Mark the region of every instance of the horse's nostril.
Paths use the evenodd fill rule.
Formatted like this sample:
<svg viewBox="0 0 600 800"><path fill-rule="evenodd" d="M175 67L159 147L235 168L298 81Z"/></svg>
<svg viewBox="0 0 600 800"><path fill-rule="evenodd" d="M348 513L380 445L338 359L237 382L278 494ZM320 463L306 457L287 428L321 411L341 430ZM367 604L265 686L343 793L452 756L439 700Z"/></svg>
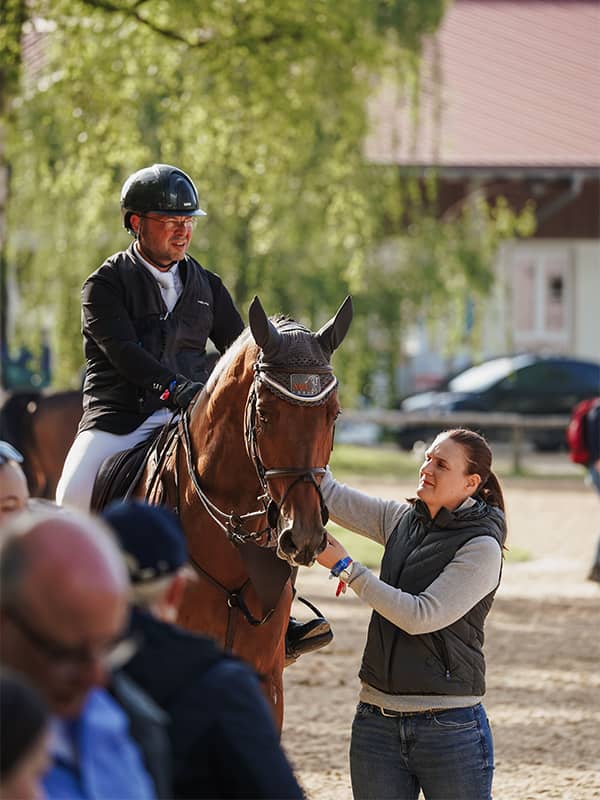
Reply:
<svg viewBox="0 0 600 800"><path fill-rule="evenodd" d="M280 535L278 543L279 549L287 556L292 556L297 552L297 548L293 540L291 529L287 529Z"/></svg>

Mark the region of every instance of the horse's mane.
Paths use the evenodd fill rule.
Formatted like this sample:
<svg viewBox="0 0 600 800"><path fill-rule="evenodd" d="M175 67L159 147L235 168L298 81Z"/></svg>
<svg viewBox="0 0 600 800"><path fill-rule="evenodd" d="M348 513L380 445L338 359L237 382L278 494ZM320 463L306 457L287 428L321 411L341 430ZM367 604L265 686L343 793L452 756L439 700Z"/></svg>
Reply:
<svg viewBox="0 0 600 800"><path fill-rule="evenodd" d="M250 329L247 327L239 335L217 362L205 386L204 390L209 396L212 392L217 382L222 374L226 372L242 350L247 346L248 342L252 338Z"/></svg>

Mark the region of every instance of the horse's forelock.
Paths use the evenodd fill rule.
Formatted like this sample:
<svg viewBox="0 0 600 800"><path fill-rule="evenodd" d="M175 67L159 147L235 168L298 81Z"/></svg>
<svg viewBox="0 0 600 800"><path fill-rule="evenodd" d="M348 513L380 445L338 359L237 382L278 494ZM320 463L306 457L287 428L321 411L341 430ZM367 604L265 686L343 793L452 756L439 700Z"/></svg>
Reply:
<svg viewBox="0 0 600 800"><path fill-rule="evenodd" d="M299 365L309 364L324 363L313 332L288 315L279 314L269 318L284 338L280 350L284 350L284 360L291 355L293 361L297 361ZM254 342L250 328L246 327L225 353L217 362L207 382L205 390L208 395L212 392L221 376L227 372L238 356L249 344ZM302 358L298 359L298 350L309 359Z"/></svg>

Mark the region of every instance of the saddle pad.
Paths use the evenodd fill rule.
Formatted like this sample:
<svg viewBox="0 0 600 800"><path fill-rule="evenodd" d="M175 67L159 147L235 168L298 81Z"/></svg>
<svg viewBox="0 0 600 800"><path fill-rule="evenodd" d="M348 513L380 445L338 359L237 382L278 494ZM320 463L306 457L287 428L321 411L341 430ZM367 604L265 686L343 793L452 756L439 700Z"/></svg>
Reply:
<svg viewBox="0 0 600 800"><path fill-rule="evenodd" d="M141 474L147 459L162 432L162 428L158 428L150 437L131 449L121 451L103 461L99 469L94 485L90 509L94 512L99 512L115 500L123 498Z"/></svg>

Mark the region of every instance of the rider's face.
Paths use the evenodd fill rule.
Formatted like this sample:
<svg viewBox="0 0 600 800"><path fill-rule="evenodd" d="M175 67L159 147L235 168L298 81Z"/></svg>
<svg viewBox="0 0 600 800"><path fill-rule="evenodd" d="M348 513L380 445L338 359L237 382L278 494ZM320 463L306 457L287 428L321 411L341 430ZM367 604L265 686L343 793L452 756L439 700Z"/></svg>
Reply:
<svg viewBox="0 0 600 800"><path fill-rule="evenodd" d="M160 268L166 269L174 262L183 259L191 242L193 228L197 219L196 217L180 216L168 216L149 213L142 215L131 215L131 225L138 238L138 242L142 255L148 260Z"/></svg>

